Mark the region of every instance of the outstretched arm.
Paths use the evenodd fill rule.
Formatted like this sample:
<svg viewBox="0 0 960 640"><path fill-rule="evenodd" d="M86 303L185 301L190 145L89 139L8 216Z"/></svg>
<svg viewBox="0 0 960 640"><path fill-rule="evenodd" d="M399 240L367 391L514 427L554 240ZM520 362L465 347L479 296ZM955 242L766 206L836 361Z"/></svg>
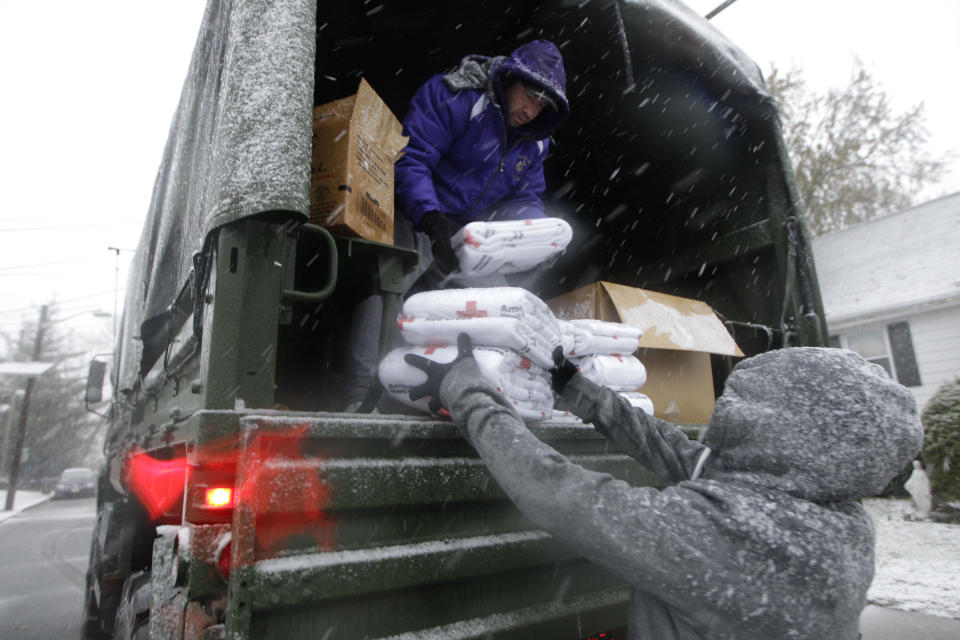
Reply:
<svg viewBox="0 0 960 640"><path fill-rule="evenodd" d="M652 417L634 407L623 397L606 387L597 385L576 371L574 366L559 352L555 351L554 356L558 368L552 370L554 388L560 395L559 407L568 410L586 422L594 424L599 431L612 440L629 455L671 484L698 477L711 450L701 443L691 440L672 424Z"/></svg>
<svg viewBox="0 0 960 640"><path fill-rule="evenodd" d="M439 391L443 404L503 490L525 516L576 552L633 584L659 585L661 590L674 582L673 562L689 553L703 555L694 545L699 518L673 496L674 487L662 492L653 488L632 486L605 473L592 471L572 462L531 433L500 393L483 379L473 358L466 358L454 366L444 378ZM670 549L672 559L668 562L658 550Z"/></svg>

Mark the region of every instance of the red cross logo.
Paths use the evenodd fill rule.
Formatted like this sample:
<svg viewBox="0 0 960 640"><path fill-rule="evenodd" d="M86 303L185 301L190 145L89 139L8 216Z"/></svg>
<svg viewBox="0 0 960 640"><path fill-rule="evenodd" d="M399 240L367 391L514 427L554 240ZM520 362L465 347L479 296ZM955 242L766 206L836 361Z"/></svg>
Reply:
<svg viewBox="0 0 960 640"><path fill-rule="evenodd" d="M464 311L457 311L458 318L472 318L487 317L488 315L486 311L477 309L477 300L471 300L466 302L466 306Z"/></svg>
<svg viewBox="0 0 960 640"><path fill-rule="evenodd" d="M480 247L482 243L474 239L471 235L469 230L465 230L464 235L464 241L463 239L464 244L468 244L478 248Z"/></svg>
<svg viewBox="0 0 960 640"><path fill-rule="evenodd" d="M416 319L414 317L406 316L399 316L397 320L397 325L399 330L403 331L403 324L406 322L410 322Z"/></svg>

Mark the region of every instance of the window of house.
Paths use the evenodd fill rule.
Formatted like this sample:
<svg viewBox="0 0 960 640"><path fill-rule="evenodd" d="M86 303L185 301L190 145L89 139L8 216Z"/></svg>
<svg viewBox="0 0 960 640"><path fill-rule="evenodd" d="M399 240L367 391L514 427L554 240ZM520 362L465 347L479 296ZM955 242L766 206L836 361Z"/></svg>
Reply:
<svg viewBox="0 0 960 640"><path fill-rule="evenodd" d="M893 363L887 343L886 333L883 328L841 336L841 343L845 339L847 348L854 351L870 362L877 364L884 368L892 378L896 379Z"/></svg>
<svg viewBox="0 0 960 640"><path fill-rule="evenodd" d="M867 360L884 368L891 377L906 386L919 386L921 382L908 322L898 322L886 326L867 329L852 329L847 333L830 336L831 346L847 348L857 353Z"/></svg>

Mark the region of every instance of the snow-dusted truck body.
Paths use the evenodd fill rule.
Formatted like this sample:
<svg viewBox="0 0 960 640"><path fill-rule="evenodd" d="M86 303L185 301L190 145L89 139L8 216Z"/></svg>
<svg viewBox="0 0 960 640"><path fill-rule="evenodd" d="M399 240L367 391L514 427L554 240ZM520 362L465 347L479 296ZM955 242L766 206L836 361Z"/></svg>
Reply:
<svg viewBox="0 0 960 640"><path fill-rule="evenodd" d="M384 331L393 328L401 275L418 259L410 250L334 235L308 222L312 108L354 92L364 76L400 118L417 86L470 53L507 53L524 41L544 37L558 44L565 58L572 116L557 134L546 169L548 213L570 221L576 236L564 256L528 286L545 300L600 279L703 300L721 313L747 355L788 345L820 345L827 339L817 283L776 110L755 65L703 19L670 0L426 1L210 0L154 189L153 200L127 288L124 318L112 369L112 399L89 568L84 634L89 638L285 638L473 637L588 638L623 627L628 596L626 585L564 549L521 517L450 422L401 415L340 413L350 309L363 295L384 295ZM543 423L532 431L575 461L639 484L658 481L584 425ZM714 381L720 386L731 362L714 356Z"/></svg>

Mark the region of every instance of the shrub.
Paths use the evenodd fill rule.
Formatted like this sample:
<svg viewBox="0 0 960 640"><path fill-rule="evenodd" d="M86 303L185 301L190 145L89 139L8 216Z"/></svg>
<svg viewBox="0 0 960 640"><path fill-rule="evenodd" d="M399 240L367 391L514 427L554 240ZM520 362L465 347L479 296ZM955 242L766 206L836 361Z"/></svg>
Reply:
<svg viewBox="0 0 960 640"><path fill-rule="evenodd" d="M923 456L931 483L931 490L935 504L960 501L960 377L941 386L925 406L921 417L925 430L923 449Z"/></svg>

